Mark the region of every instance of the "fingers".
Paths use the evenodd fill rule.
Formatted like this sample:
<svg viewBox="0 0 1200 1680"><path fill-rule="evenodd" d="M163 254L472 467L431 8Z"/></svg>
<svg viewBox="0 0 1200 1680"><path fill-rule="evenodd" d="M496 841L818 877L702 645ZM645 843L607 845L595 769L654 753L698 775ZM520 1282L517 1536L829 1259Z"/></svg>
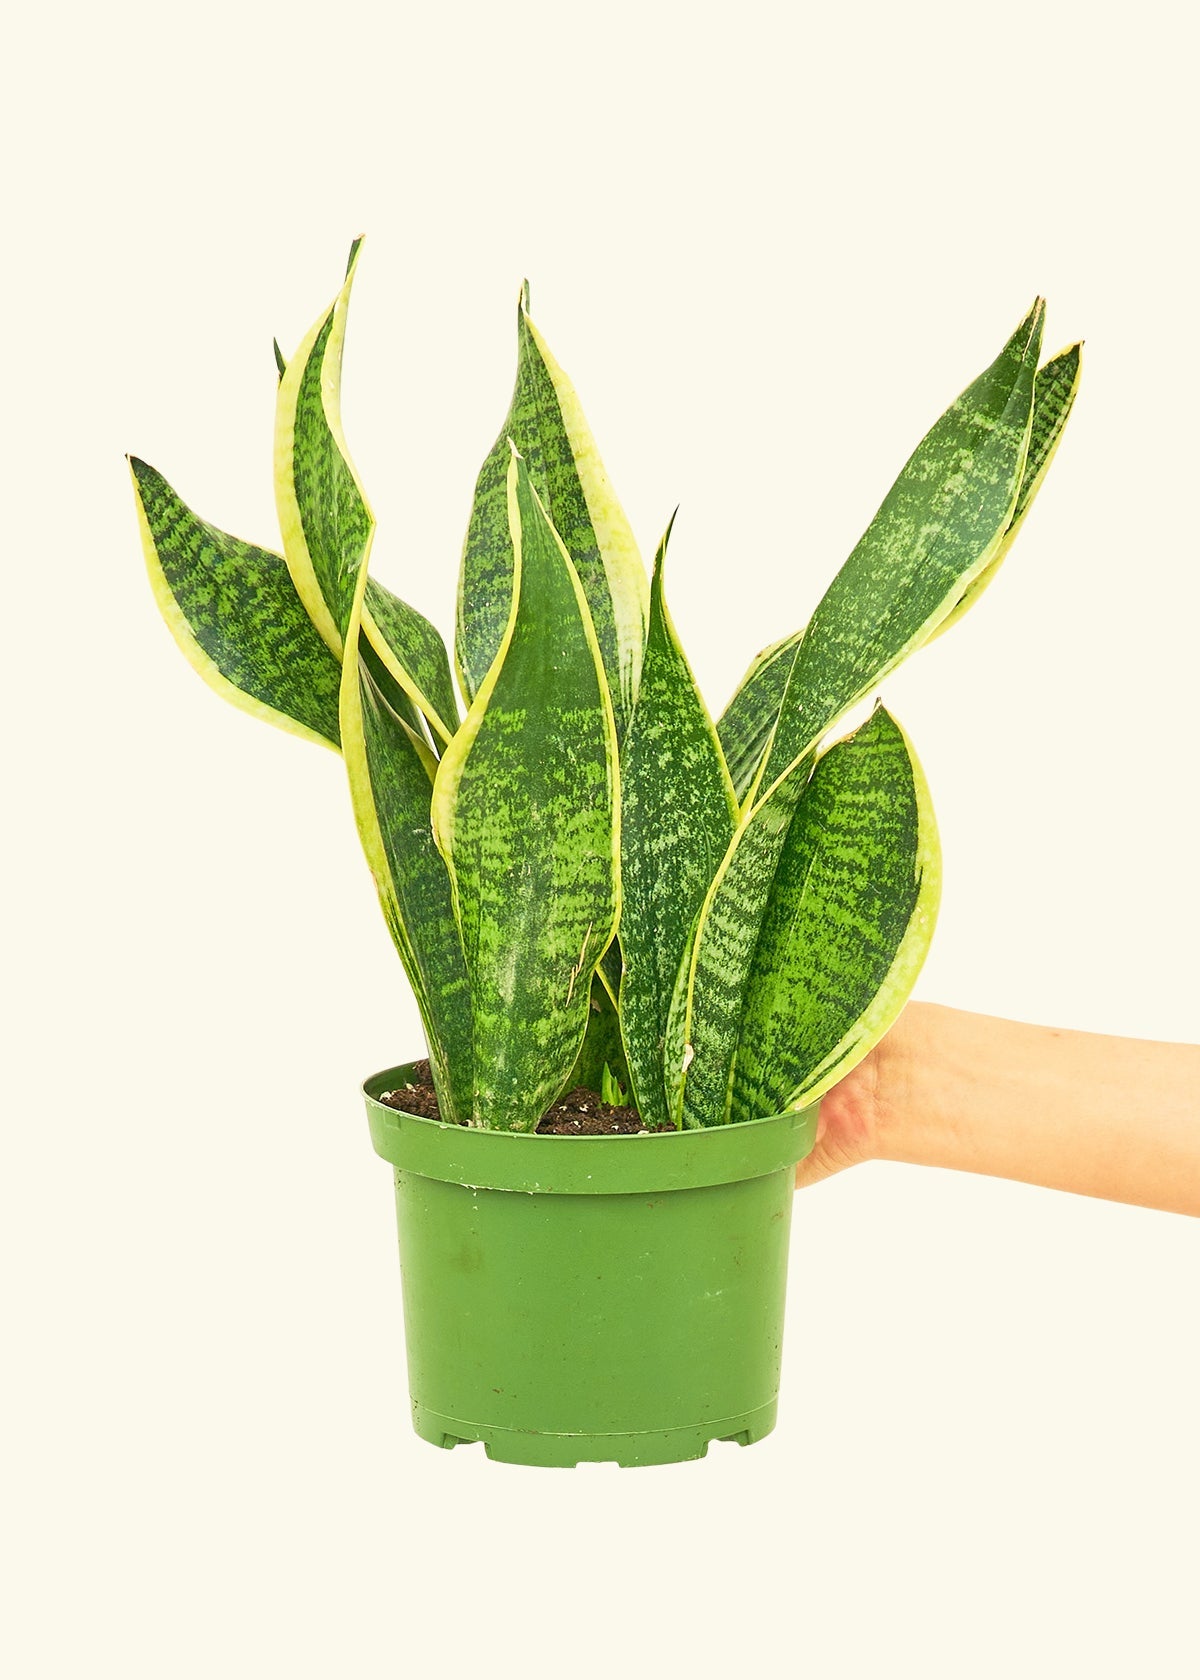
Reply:
<svg viewBox="0 0 1200 1680"><path fill-rule="evenodd" d="M833 1153L818 1141L811 1154L797 1164L795 1184L797 1189L806 1188L823 1180L851 1164L848 1160L834 1158Z"/></svg>
<svg viewBox="0 0 1200 1680"><path fill-rule="evenodd" d="M828 1158L827 1142L829 1129L829 1110L823 1102L818 1117L816 1139L812 1151L797 1164L795 1184L797 1189L807 1187L830 1175L836 1168L832 1166Z"/></svg>
<svg viewBox="0 0 1200 1680"><path fill-rule="evenodd" d="M864 1152L846 1137L844 1128L837 1123L835 1111L836 1105L827 1098L822 1104L818 1119L816 1142L811 1153L797 1164L795 1183L797 1189L809 1187L866 1158Z"/></svg>

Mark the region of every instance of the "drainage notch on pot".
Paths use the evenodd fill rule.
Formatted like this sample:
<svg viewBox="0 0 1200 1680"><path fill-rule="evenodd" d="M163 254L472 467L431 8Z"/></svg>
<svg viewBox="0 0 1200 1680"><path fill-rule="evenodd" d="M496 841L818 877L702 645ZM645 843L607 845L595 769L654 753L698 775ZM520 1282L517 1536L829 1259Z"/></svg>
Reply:
<svg viewBox="0 0 1200 1680"><path fill-rule="evenodd" d="M482 1441L489 1458L552 1467L607 1460L630 1466L702 1458L711 1439L756 1442L773 1428L777 1407L794 1168L815 1142L817 1108L726 1127L628 1137L551 1137L470 1129L411 1116L380 1102L380 1094L410 1081L412 1063L377 1074L364 1085L373 1146L394 1168L412 1415L417 1434L441 1447Z"/></svg>

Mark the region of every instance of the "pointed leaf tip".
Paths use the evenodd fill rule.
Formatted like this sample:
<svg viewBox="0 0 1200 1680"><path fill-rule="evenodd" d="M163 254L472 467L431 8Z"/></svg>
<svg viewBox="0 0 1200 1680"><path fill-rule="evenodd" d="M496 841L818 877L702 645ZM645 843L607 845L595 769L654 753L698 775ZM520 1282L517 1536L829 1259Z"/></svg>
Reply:
<svg viewBox="0 0 1200 1680"><path fill-rule="evenodd" d="M622 973L619 996L623 1039L641 1113L655 1122L679 1121L674 1096L665 1082L663 1058L674 994L692 930L706 894L733 837L738 808L715 732L672 622L665 597L664 568L670 524L655 555L646 643L638 693L621 760Z"/></svg>
<svg viewBox="0 0 1200 1680"><path fill-rule="evenodd" d="M665 560L666 551L671 538L673 528L679 509L678 504L669 518L658 546L655 557L655 570L661 570Z"/></svg>
<svg viewBox="0 0 1200 1680"><path fill-rule="evenodd" d="M471 978L476 1123L529 1131L572 1070L587 1030L592 972L613 937L619 908L616 818L616 735L600 652L575 570L534 489L527 467L512 448L508 478L513 597L499 649L436 773L433 801L435 832L452 877Z"/></svg>
<svg viewBox="0 0 1200 1680"><path fill-rule="evenodd" d="M649 597L648 579L626 518L614 494L576 394L524 307L528 299L527 282L518 300L516 381L512 401L497 439L479 472L460 571L455 655L467 696L474 697L496 654L511 605L513 559L505 486L514 444L528 462L533 485L554 528L563 538L588 602L618 720L618 733L623 736L637 691Z"/></svg>
<svg viewBox="0 0 1200 1680"><path fill-rule="evenodd" d="M352 241L346 267L346 277L348 278L353 270L365 235L359 235Z"/></svg>
<svg viewBox="0 0 1200 1680"><path fill-rule="evenodd" d="M1041 338L1045 323L1046 307L1046 300L1039 295L1034 300L1019 329L1026 334L1026 348L1037 345L1040 349Z"/></svg>

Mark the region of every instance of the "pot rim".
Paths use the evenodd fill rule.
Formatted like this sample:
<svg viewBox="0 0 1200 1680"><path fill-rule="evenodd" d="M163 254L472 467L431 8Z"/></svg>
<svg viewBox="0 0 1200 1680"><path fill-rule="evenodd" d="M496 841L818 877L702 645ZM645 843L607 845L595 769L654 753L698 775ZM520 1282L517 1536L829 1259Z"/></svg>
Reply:
<svg viewBox="0 0 1200 1680"><path fill-rule="evenodd" d="M381 1093L407 1081L415 1064L411 1062L377 1072L362 1084L375 1151L399 1170L476 1189L495 1189L540 1194L644 1194L735 1182L793 1168L814 1147L819 1106L725 1126L660 1133L575 1137L484 1130L410 1115L379 1101Z"/></svg>

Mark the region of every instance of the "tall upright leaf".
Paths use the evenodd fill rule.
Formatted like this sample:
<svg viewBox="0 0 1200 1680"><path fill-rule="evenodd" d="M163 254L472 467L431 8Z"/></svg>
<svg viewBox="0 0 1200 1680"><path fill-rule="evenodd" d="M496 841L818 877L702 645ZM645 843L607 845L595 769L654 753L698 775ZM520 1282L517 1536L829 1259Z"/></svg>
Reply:
<svg viewBox="0 0 1200 1680"><path fill-rule="evenodd" d="M670 526L656 554L651 593L650 619L638 698L622 754L621 948L624 966L619 995L623 1036L638 1109L649 1124L660 1125L670 1117L662 1072L668 1014L681 963L704 896L733 835L737 817L736 800L711 721L677 637L663 594L663 568Z"/></svg>
<svg viewBox="0 0 1200 1680"><path fill-rule="evenodd" d="M576 393L529 316L527 285L518 307L518 363L514 396L497 440L480 470L463 553L459 587L456 653L464 693L474 698L502 644L511 609L514 561L508 514L509 439L523 457L534 489L572 559L588 604L607 678L619 734L623 738L636 697L648 606L647 579L635 540L609 480Z"/></svg>
<svg viewBox="0 0 1200 1680"><path fill-rule="evenodd" d="M448 1118L466 1114L472 1081L469 996L447 872L432 838L432 756L407 721L391 704L360 649L374 518L344 441L340 410L340 376L346 312L356 253L352 253L348 282L287 367L281 382L277 491L289 568L310 614L343 648L339 702L340 733L356 821L388 924L421 1010L439 1097Z"/></svg>
<svg viewBox="0 0 1200 1680"><path fill-rule="evenodd" d="M179 647L204 680L236 706L285 730L336 749L339 745L338 704L340 666L313 626L300 601L282 558L219 530L196 516L159 473L140 459L129 458L144 552L154 597Z"/></svg>
<svg viewBox="0 0 1200 1680"><path fill-rule="evenodd" d="M700 912L689 963L679 979L668 1025L667 1085L685 1125L721 1124L728 1118L736 1047L748 975L778 861L820 739L844 712L930 635L997 551L1013 513L1027 454L1043 311L1040 299L990 367L971 385L918 446L869 528L818 606L796 652L756 795L746 810Z"/></svg>
<svg viewBox="0 0 1200 1680"><path fill-rule="evenodd" d="M940 635L958 621L990 584L1008 553L1049 468L1060 441L1076 397L1081 371L1081 344L1074 344L1046 363L1037 373L1029 450L1021 484L1013 514L999 549L990 563L967 587L957 605L935 630L934 635Z"/></svg>
<svg viewBox="0 0 1200 1680"><path fill-rule="evenodd" d="M1034 386L1045 308L1039 299L993 363L968 387L919 444L869 526L818 605L800 643L766 763L764 783L768 783L801 754L809 752L833 723L928 637L959 600L963 588L991 562L1002 543L1014 511L1029 447Z"/></svg>
<svg viewBox="0 0 1200 1680"><path fill-rule="evenodd" d="M808 641L802 666L812 658L824 676L834 667L820 642L851 600L859 610L859 622L850 626L858 645L840 679L843 694L854 691L856 654L876 674L859 681L857 699L910 652L948 627L973 603L1007 551L1044 476L1070 409L1078 374L1078 346L1051 361L1036 376L1029 444L1020 469L1019 489L999 538L992 526L998 492L1003 492L1011 453L1011 413L997 417L1005 435L990 437L997 416L996 403L1019 356L1022 373L1035 366L1041 333L1041 309L1037 305L996 361L945 413L916 450L868 530L821 603L808 628L771 645L755 658L717 726L740 800L755 783L782 706L784 693L802 643ZM918 570L936 604L912 630L921 605L913 590L913 577L895 569L897 558ZM896 595L904 591L916 609L899 628L887 622ZM836 685L833 696L804 696L821 713L844 711L853 700L838 702ZM982 559L974 539L979 528L991 532L992 557ZM877 610L881 636L873 651L863 633ZM976 532L962 512L978 497ZM786 743L773 756L776 771L786 759ZM944 581L946 592L939 605L935 596ZM962 463L961 475L952 469L955 459ZM1017 415L1025 399L1017 392ZM802 697L793 696L799 717Z"/></svg>
<svg viewBox="0 0 1200 1680"><path fill-rule="evenodd" d="M281 375L277 397L275 447L276 500L285 558L301 601L340 665L344 643L360 575L373 536L374 521L345 444L340 417L340 381L347 311L358 260L358 244L352 250L343 288L313 326Z"/></svg>
<svg viewBox="0 0 1200 1680"><path fill-rule="evenodd" d="M356 558L369 544L374 526L341 432L339 396L346 320L361 241L351 249L345 284L281 372L276 407L275 458L276 499L285 557L299 596L315 626L340 663L358 575ZM427 719L440 744L448 740L458 721L445 645L435 627L407 603L372 581L359 612L362 631L392 678ZM329 429L333 447L321 447Z"/></svg>
<svg viewBox="0 0 1200 1680"><path fill-rule="evenodd" d="M820 757L792 821L778 862L748 978L731 1095L730 1119L738 1122L812 1104L881 1038L907 1000L932 938L940 887L940 855L928 788L908 741L888 713L879 706L869 721Z"/></svg>
<svg viewBox="0 0 1200 1680"><path fill-rule="evenodd" d="M619 909L619 837L616 733L602 659L579 578L533 488L526 465L513 451L509 467L508 501L515 574L512 608L499 650L437 772L434 791L434 831L450 869L471 988L475 1062L474 1124L516 1131L531 1130L569 1075L586 1033L592 973L612 936Z"/></svg>

